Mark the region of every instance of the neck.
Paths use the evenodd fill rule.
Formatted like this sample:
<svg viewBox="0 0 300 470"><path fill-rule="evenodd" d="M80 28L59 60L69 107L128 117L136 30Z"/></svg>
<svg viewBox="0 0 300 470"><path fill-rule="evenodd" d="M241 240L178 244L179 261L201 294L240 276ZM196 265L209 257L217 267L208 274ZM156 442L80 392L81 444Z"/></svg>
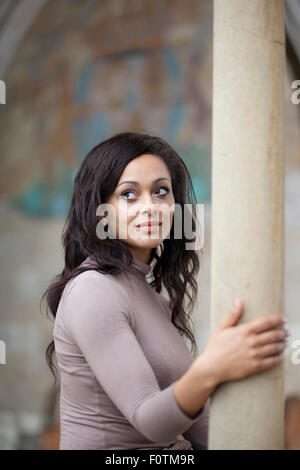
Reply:
<svg viewBox="0 0 300 470"><path fill-rule="evenodd" d="M131 248L130 246L130 250L134 256L143 262L148 264L150 263L151 253L151 249L147 249Z"/></svg>

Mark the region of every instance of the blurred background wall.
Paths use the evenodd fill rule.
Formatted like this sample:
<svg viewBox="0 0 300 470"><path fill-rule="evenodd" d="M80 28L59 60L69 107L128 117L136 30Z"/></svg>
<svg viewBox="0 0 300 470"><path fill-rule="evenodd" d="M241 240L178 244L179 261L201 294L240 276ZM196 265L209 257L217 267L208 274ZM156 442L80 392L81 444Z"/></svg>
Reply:
<svg viewBox="0 0 300 470"><path fill-rule="evenodd" d="M209 0L101 0L18 0L2 0L0 7L0 78L6 82L6 104L0 106L0 145L1 161L0 184L0 217L1 295L0 339L6 342L6 364L0 365L0 449L57 448L59 411L57 389L52 388L53 379L45 360L45 349L52 338L53 322L40 312L39 301L51 281L63 268L62 229L68 209L75 175L82 159L95 144L116 132L129 130L159 134L177 150L188 166L199 203L204 203L205 225L204 244L198 281L199 289L198 305L194 313L194 326L200 354L210 336L210 246L212 66L213 31L213 2ZM286 312L291 344L300 337L299 300L300 272L300 106L291 102L292 82L300 77L298 34L294 32L300 29L300 9L298 0L287 1L286 125ZM300 364L293 363L292 356L294 350L289 346L285 358L286 392L287 448L300 448Z"/></svg>

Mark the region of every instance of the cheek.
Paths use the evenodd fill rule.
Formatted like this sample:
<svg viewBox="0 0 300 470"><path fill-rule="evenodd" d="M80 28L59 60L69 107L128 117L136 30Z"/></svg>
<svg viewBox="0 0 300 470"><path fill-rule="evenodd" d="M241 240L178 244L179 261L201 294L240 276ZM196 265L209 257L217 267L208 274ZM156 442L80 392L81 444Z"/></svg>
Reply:
<svg viewBox="0 0 300 470"><path fill-rule="evenodd" d="M136 211L132 205L124 203L120 203L118 207L116 220L119 228L119 233L123 233L122 230L126 231L127 235L128 236L130 237L130 230L134 230L135 228Z"/></svg>
<svg viewBox="0 0 300 470"><path fill-rule="evenodd" d="M163 225L164 233L170 231L172 225L173 219L173 215L174 208L172 204L170 204L162 209L161 214Z"/></svg>
<svg viewBox="0 0 300 470"><path fill-rule="evenodd" d="M130 221L133 217L128 214L129 210L128 205L125 203L120 202L114 205L115 217L115 224L111 225L114 226L117 238L125 239L130 238L129 225Z"/></svg>
<svg viewBox="0 0 300 470"><path fill-rule="evenodd" d="M114 206L115 216L116 220L120 220L122 221L126 220L127 216L128 209L127 205L124 201L120 200L121 201L116 200L113 205Z"/></svg>
<svg viewBox="0 0 300 470"><path fill-rule="evenodd" d="M172 198L171 202L170 202L168 207L166 211L166 217L169 217L169 221L170 220L172 221L174 214L175 206L175 202L173 198Z"/></svg>
<svg viewBox="0 0 300 470"><path fill-rule="evenodd" d="M111 217L110 226L114 228L118 234L119 232L119 226L124 226L124 223L126 223L126 218L127 210L125 205L121 203L119 205L118 201L110 201L111 207Z"/></svg>

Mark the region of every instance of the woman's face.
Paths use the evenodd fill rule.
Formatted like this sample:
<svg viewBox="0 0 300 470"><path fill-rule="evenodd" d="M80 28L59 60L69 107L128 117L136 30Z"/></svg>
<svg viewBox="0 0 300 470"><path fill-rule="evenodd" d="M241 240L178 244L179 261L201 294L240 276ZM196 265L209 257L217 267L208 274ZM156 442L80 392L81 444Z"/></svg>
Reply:
<svg viewBox="0 0 300 470"><path fill-rule="evenodd" d="M133 254L146 259L150 253L151 249L160 245L170 232L172 224L175 203L169 170L162 159L152 154L143 154L131 161L124 170L113 193L107 202L113 209L115 213L115 217L110 218L110 216L106 217L110 230L113 226L117 238L124 240L129 246ZM152 226L141 226L140 224L152 222Z"/></svg>

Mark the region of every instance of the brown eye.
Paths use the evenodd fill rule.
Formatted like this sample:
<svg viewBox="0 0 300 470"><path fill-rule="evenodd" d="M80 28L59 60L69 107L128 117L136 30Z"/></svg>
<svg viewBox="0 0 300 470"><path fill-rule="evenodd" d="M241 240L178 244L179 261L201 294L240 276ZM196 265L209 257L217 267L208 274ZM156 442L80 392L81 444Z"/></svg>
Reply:
<svg viewBox="0 0 300 470"><path fill-rule="evenodd" d="M156 191L160 189L162 189L166 191L166 193L164 194L158 195L161 196L165 196L170 192L169 188L165 187L160 187L159 189L158 187Z"/></svg>
<svg viewBox="0 0 300 470"><path fill-rule="evenodd" d="M125 192L121 194L122 199L124 195L125 196L125 200L132 200L132 198L128 198L126 197L128 193L129 194L134 194L134 192L130 190L129 190L125 191Z"/></svg>

